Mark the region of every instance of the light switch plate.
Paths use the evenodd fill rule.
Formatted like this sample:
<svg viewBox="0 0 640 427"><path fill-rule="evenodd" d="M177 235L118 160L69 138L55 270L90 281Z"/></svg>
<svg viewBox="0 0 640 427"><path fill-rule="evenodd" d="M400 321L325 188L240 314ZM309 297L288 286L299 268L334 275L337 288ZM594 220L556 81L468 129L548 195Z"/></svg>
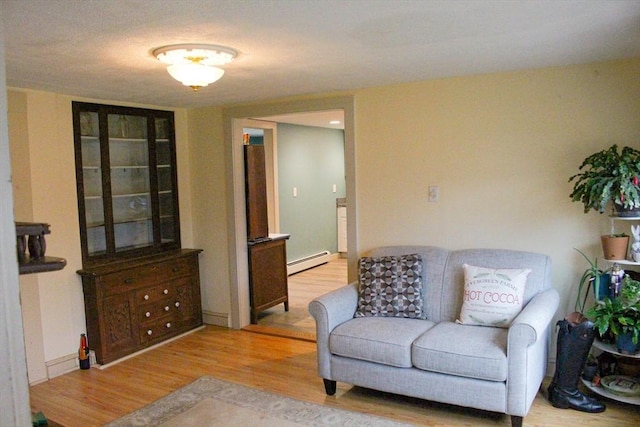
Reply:
<svg viewBox="0 0 640 427"><path fill-rule="evenodd" d="M428 202L430 202L434 203L439 201L439 187L436 185L432 185L428 187Z"/></svg>

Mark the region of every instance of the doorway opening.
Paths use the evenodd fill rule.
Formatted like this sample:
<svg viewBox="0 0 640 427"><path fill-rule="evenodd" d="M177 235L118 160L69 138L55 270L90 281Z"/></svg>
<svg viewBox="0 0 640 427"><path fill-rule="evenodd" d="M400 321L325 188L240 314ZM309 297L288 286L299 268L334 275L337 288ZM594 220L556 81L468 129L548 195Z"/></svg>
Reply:
<svg viewBox="0 0 640 427"><path fill-rule="evenodd" d="M254 117L270 117L279 115L316 111L342 110L344 114L344 151L346 199L355 201L355 156L354 143L353 100L351 96L341 97L303 100L271 104L235 107L224 109L224 119L226 148L233 163L228 173L228 193L233 200L230 204L229 227L231 246L230 250L231 266L231 326L237 330L250 324L248 260L246 238L244 175L242 134L244 129L243 120ZM355 268L357 253L357 242L355 228L352 221L346 225L349 245L346 257L347 278L352 281L355 276ZM352 218L356 217L356 203L347 203L347 215ZM281 234L287 231L280 229Z"/></svg>
<svg viewBox="0 0 640 427"><path fill-rule="evenodd" d="M254 300L265 293L272 295L274 305L253 313L251 321L261 328L278 329L289 335L315 336L315 324L308 312L307 305L313 298L347 284L346 241L346 228L344 239L339 239L339 231L346 223L346 215L342 216L342 223L338 220L340 212L346 210L345 172L344 115L343 110L335 110L262 117L246 121L255 127L243 127L243 132L248 136L249 144L262 144L266 152L271 155L266 168L270 172L265 179L276 194L267 193L269 234L285 234L289 237L286 242L286 255L288 279L288 310L283 310L283 303L277 303L282 297L276 289L280 289L280 283L266 284L262 278L262 272L251 272L252 295ZM262 129L260 123L270 123L269 129ZM272 287L272 291L262 290L264 285ZM261 300L257 306L263 306L268 302ZM247 200L247 206L251 206L251 200Z"/></svg>

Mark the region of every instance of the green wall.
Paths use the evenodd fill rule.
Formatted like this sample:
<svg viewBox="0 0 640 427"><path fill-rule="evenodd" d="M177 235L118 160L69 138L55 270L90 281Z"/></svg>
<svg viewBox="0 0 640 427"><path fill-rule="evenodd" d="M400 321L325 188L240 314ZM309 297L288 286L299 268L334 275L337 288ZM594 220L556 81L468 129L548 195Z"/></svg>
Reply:
<svg viewBox="0 0 640 427"><path fill-rule="evenodd" d="M344 132L340 130L285 124L278 124L278 173L280 232L292 235L287 244L287 261L293 261L326 250L337 253L336 198L345 197ZM297 187L297 197L293 196L293 187ZM332 192L335 183L337 192Z"/></svg>

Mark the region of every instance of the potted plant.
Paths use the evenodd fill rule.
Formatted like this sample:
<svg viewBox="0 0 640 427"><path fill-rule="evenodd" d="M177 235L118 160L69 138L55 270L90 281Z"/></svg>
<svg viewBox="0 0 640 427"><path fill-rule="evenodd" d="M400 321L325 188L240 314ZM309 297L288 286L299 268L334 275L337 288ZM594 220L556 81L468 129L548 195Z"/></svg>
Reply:
<svg viewBox="0 0 640 427"><path fill-rule="evenodd" d="M640 336L640 282L631 279L627 274L623 280L620 294L612 299L607 297L600 301L596 301L596 304L588 310L586 314L589 319L593 321L596 329L599 335L603 341L615 341L617 349L622 353L629 354L633 354L640 350L639 342Z"/></svg>
<svg viewBox="0 0 640 427"><path fill-rule="evenodd" d="M588 258L586 254L574 247L574 249L583 256L589 265L589 267L584 271L579 283L579 285L574 310L583 313L590 288L593 285L594 299L598 301L610 296L609 288L610 280L610 275L607 273L612 269L610 268L604 271L598 268L598 262L597 258L593 261Z"/></svg>
<svg viewBox="0 0 640 427"><path fill-rule="evenodd" d="M613 231L607 235L601 235L601 243L605 260L626 260L629 244L629 235L625 233L615 233Z"/></svg>
<svg viewBox="0 0 640 427"><path fill-rule="evenodd" d="M575 181L573 190L570 196L573 201L579 201L583 203L585 213L592 209L602 214L610 203L618 212L618 216L638 216L640 212L640 151L630 147L625 147L619 151L616 144L609 148L593 154L586 158L579 168L581 172L570 177L569 182Z"/></svg>

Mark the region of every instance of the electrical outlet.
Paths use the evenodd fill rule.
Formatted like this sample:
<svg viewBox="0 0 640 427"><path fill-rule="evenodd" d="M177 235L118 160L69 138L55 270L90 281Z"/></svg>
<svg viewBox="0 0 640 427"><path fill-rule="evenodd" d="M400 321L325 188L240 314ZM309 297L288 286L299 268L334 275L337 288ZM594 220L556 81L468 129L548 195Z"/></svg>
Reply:
<svg viewBox="0 0 640 427"><path fill-rule="evenodd" d="M430 202L434 203L439 201L439 188L437 185L433 185L428 187L428 202Z"/></svg>

